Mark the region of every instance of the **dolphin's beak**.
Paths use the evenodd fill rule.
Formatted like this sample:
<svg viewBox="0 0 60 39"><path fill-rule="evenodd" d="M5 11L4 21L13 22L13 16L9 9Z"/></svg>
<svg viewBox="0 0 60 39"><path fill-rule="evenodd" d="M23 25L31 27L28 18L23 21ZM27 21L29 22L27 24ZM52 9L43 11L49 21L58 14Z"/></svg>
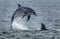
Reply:
<svg viewBox="0 0 60 39"><path fill-rule="evenodd" d="M36 12L33 12L34 15L37 15Z"/></svg>

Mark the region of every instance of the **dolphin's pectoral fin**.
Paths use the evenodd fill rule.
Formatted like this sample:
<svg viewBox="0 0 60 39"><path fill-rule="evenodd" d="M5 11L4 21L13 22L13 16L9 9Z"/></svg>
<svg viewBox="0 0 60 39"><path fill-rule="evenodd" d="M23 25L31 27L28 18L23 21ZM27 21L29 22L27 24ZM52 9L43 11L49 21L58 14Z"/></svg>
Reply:
<svg viewBox="0 0 60 39"><path fill-rule="evenodd" d="M29 21L29 20L31 16L32 15L28 15L27 17L27 21Z"/></svg>

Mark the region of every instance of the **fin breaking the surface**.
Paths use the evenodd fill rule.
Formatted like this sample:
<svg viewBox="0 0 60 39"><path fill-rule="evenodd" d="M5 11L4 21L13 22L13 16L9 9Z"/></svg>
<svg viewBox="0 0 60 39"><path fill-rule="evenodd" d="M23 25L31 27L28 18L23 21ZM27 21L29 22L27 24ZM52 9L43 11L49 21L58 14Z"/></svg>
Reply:
<svg viewBox="0 0 60 39"><path fill-rule="evenodd" d="M41 25L41 30L48 30L44 24L42 22Z"/></svg>

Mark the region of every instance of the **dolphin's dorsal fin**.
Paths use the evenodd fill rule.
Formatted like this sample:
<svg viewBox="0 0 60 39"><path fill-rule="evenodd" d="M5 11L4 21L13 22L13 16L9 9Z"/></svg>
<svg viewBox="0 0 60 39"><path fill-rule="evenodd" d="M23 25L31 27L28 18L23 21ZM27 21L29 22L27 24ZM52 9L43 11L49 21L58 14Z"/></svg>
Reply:
<svg viewBox="0 0 60 39"><path fill-rule="evenodd" d="M20 6L22 5L18 4L17 3L18 7L22 7Z"/></svg>
<svg viewBox="0 0 60 39"><path fill-rule="evenodd" d="M44 24L42 22L41 25L41 30L48 30Z"/></svg>

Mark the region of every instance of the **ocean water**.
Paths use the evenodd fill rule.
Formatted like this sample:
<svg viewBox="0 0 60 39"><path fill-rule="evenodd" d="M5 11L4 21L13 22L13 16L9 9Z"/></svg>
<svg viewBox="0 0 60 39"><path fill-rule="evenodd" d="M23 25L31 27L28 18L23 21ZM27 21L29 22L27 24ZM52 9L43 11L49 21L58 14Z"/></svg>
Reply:
<svg viewBox="0 0 60 39"><path fill-rule="evenodd" d="M60 0L0 0L0 39L60 39L59 35L60 36ZM29 25L31 24L31 28L33 24L33 28L35 29L35 28L39 28L40 29L41 25L40 23L42 22L43 23L45 24L48 30L47 31L33 30L32 31L25 31L23 30L23 31L18 32L16 31L16 32L14 31L14 32L12 30L9 29L11 28L11 18L13 13L14 13L15 10L17 9L17 4L19 3L19 4L21 4L22 6L30 7L30 8L34 9L37 14L37 16L31 16L31 18L29 21L31 23ZM36 24L34 25L34 24ZM25 19L26 20L26 19ZM27 27L27 26L26 27ZM30 27L30 26L29 27Z"/></svg>

